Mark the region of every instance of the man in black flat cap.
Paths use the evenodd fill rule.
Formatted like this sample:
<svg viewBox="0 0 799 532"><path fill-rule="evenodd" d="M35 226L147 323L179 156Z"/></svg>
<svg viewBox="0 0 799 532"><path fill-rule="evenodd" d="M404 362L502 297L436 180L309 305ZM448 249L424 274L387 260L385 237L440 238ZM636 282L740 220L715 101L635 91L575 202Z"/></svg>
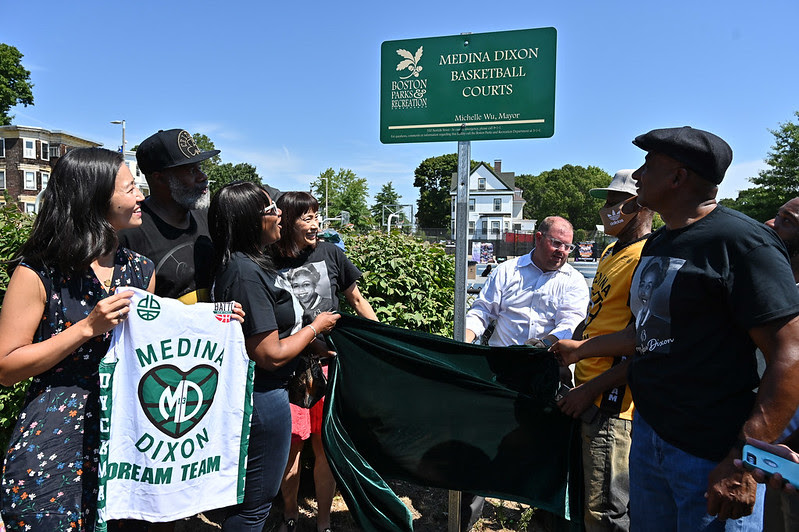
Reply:
<svg viewBox="0 0 799 532"><path fill-rule="evenodd" d="M660 213L665 226L653 234L645 245L631 286L638 287L647 267L655 260L667 266L656 296L643 303L638 289L630 290L630 306L636 316L645 308L661 317L659 326L648 327L650 320L637 320L620 333L577 342L560 341L551 348L566 364L587 357L635 353L627 377L636 405L630 461L630 515L633 530L762 530L762 496L755 500L756 485L752 477L734 466L746 436L773 442L788 423L799 402L799 342L799 299L784 244L764 225L716 203L715 195L733 156L729 145L714 134L688 127L653 130L636 138L633 143L647 152L646 161L633 175L638 184L638 204ZM768 365L759 384L754 350L756 345L764 352Z"/></svg>
<svg viewBox="0 0 799 532"><path fill-rule="evenodd" d="M120 232L120 244L153 260L156 266L156 295L175 298L189 304L199 301L210 301L209 292L211 285L211 265L213 261L213 247L209 234L207 219L207 210L210 200L207 177L200 167L201 162L218 154L219 150L201 151L188 131L177 129L159 131L143 141L136 152L138 166L144 173L151 192L142 204L142 226Z"/></svg>

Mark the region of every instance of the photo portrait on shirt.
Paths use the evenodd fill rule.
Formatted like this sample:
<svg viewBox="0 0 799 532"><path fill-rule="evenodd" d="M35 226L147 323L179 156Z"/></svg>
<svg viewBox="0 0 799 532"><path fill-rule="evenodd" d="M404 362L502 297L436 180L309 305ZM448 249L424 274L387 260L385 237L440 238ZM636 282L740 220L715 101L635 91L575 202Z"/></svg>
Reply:
<svg viewBox="0 0 799 532"><path fill-rule="evenodd" d="M303 319L304 323L310 323L316 316L322 312L335 310L332 299L332 292L326 265L324 261L314 262L285 271L285 275L291 286L293 293L304 309Z"/></svg>
<svg viewBox="0 0 799 532"><path fill-rule="evenodd" d="M669 300L675 276L680 267L684 264L685 260L666 257L642 257L632 281L630 296L630 307L635 317L637 349L642 354L655 351L665 353L669 352L669 346L673 340L671 336L671 318L669 306Z"/></svg>

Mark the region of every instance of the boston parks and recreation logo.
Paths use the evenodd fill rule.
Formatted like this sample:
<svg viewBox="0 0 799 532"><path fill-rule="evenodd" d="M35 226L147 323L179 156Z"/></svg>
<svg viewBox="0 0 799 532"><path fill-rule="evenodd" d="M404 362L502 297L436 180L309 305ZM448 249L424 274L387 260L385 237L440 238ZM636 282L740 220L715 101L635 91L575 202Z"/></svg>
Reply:
<svg viewBox="0 0 799 532"><path fill-rule="evenodd" d="M157 300L152 295L148 295L137 303L136 310L140 318L146 321L151 321L157 318L161 312L161 307Z"/></svg>
<svg viewBox="0 0 799 532"><path fill-rule="evenodd" d="M188 432L198 424L210 409L217 388L219 377L217 370L210 365L199 365L186 372L173 365L161 365L150 370L140 380L138 393L139 401L146 416L161 432L173 438L179 438Z"/></svg>
<svg viewBox="0 0 799 532"><path fill-rule="evenodd" d="M403 59L396 65L396 71L400 72L399 79L391 81L391 109L422 109L427 107L427 79L419 76L424 67L420 64L423 53L423 46L419 46L415 53L401 48L395 51Z"/></svg>

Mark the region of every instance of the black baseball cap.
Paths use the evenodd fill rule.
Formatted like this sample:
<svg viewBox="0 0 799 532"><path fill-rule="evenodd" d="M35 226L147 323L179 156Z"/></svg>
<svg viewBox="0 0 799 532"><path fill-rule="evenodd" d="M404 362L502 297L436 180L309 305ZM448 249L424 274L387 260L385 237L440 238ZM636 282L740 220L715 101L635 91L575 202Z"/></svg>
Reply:
<svg viewBox="0 0 799 532"><path fill-rule="evenodd" d="M717 185L721 183L733 157L732 149L723 139L711 133L688 126L675 128L656 129L638 136L632 141L634 145L648 152L655 152L664 154L684 164L703 178Z"/></svg>
<svg viewBox="0 0 799 532"><path fill-rule="evenodd" d="M161 130L146 139L141 143L136 151L137 164L146 175L156 171L183 165L198 163L219 154L220 150L201 151L191 135L186 130L178 129Z"/></svg>

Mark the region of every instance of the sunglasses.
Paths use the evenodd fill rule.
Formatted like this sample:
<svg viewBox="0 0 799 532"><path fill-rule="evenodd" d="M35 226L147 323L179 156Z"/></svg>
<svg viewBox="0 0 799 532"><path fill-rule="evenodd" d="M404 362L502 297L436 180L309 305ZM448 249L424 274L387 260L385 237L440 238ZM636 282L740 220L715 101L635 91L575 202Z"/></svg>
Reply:
<svg viewBox="0 0 799 532"><path fill-rule="evenodd" d="M576 246L573 244L567 244L559 240L549 236L545 237L551 242L552 246L556 249L562 249L566 251L570 252L574 250Z"/></svg>
<svg viewBox="0 0 799 532"><path fill-rule="evenodd" d="M262 214L265 216L272 215L276 216L278 214L277 211L277 206L275 202L272 202L272 203L263 209Z"/></svg>

